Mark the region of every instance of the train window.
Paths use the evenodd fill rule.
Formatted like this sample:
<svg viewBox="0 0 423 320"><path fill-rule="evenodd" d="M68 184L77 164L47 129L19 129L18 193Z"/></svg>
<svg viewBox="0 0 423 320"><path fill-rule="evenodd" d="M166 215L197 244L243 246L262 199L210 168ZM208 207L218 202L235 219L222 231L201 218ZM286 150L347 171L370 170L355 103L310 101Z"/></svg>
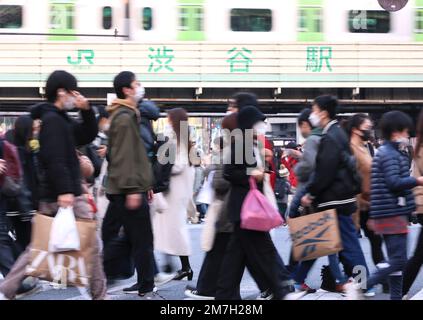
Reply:
<svg viewBox="0 0 423 320"><path fill-rule="evenodd" d="M349 32L354 33L390 33L390 12L381 10L350 10L348 16Z"/></svg>
<svg viewBox="0 0 423 320"><path fill-rule="evenodd" d="M22 6L16 5L0 5L0 28L21 28L22 26Z"/></svg>
<svg viewBox="0 0 423 320"><path fill-rule="evenodd" d="M190 31L194 32L203 30L203 18L204 20L203 11L203 7L194 5L187 6L179 6L179 31Z"/></svg>
<svg viewBox="0 0 423 320"><path fill-rule="evenodd" d="M322 33L322 8L314 7L303 7L299 9L298 28L298 32L303 33Z"/></svg>
<svg viewBox="0 0 423 320"><path fill-rule="evenodd" d="M70 4L52 4L50 10L50 29L66 30L70 30L74 29L74 6Z"/></svg>
<svg viewBox="0 0 423 320"><path fill-rule="evenodd" d="M142 9L142 17L143 29L146 30L151 30L153 25L152 8L148 7L146 7Z"/></svg>
<svg viewBox="0 0 423 320"><path fill-rule="evenodd" d="M203 8L201 7L195 7L194 10L194 18L195 22L194 26L194 30L199 31L203 30Z"/></svg>
<svg viewBox="0 0 423 320"><path fill-rule="evenodd" d="M415 29L415 33L419 33L419 34L423 33L423 9L418 9L416 10Z"/></svg>
<svg viewBox="0 0 423 320"><path fill-rule="evenodd" d="M102 21L103 29L111 29L112 27L112 8L109 6L105 6L107 7L103 7L102 12Z"/></svg>
<svg viewBox="0 0 423 320"><path fill-rule="evenodd" d="M230 14L231 16L231 30L234 31L260 32L267 32L271 31L272 25L272 11L269 9L232 9Z"/></svg>
<svg viewBox="0 0 423 320"><path fill-rule="evenodd" d="M303 9L299 10L299 27L298 31L301 32L305 32L307 31L306 20L306 14L305 10L301 10Z"/></svg>
<svg viewBox="0 0 423 320"><path fill-rule="evenodd" d="M179 17L180 21L179 26L179 30L183 31L187 31L189 29L188 22L188 8L184 7L181 7L179 11Z"/></svg>

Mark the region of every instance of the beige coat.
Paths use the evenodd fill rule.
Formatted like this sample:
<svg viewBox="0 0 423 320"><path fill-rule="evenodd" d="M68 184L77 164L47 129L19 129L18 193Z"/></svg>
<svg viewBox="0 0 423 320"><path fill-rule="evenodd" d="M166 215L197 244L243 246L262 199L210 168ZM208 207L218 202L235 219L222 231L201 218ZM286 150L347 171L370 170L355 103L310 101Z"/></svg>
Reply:
<svg viewBox="0 0 423 320"><path fill-rule="evenodd" d="M372 158L367 148L362 144L357 144L351 143L351 148L353 153L356 158L357 162L357 168L362 180L362 185L361 187L362 191L360 195L358 195L358 209L361 211L368 211L370 204L370 192L371 174Z"/></svg>
<svg viewBox="0 0 423 320"><path fill-rule="evenodd" d="M171 255L182 256L187 256L191 255L191 243L188 230L187 221L187 214L189 203L192 199L192 193L194 182L195 172L194 167L189 165L188 160L187 151L182 149L177 155L175 163L172 168L172 175L170 181L169 191L163 194L168 204L168 209L160 213L153 213L153 229L155 250Z"/></svg>
<svg viewBox="0 0 423 320"><path fill-rule="evenodd" d="M417 177L415 178L422 176L423 174L423 148L420 148L419 153L415 159L414 160L412 166L412 176ZM415 194L416 212L418 214L423 214L423 188L422 186L418 186L413 189L414 196Z"/></svg>

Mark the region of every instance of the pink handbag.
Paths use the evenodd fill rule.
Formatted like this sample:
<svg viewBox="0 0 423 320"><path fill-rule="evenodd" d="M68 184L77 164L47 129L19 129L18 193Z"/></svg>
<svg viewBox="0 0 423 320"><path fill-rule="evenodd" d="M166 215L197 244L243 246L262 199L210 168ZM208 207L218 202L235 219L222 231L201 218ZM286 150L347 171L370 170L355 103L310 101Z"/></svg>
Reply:
<svg viewBox="0 0 423 320"><path fill-rule="evenodd" d="M250 190L243 203L241 211L241 228L243 229L267 232L274 228L283 224L283 219L279 213L271 204L267 199L258 189L254 178L250 177L249 181L250 185Z"/></svg>

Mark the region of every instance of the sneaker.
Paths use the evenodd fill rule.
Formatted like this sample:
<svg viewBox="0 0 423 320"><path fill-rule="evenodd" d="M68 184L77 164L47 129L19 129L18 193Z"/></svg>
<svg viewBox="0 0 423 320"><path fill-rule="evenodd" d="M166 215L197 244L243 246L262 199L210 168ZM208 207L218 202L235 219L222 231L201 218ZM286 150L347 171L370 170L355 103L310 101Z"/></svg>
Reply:
<svg viewBox="0 0 423 320"><path fill-rule="evenodd" d="M274 296L269 289L267 290L266 290L260 293L260 295L255 299L258 300L272 300Z"/></svg>
<svg viewBox="0 0 423 320"><path fill-rule="evenodd" d="M377 288L375 287L371 287L373 288L370 288L364 291L364 293L363 293L365 297L372 297L376 296L377 290Z"/></svg>
<svg viewBox="0 0 423 320"><path fill-rule="evenodd" d="M129 294L134 294L138 293L138 287L139 289L138 283L135 284L130 287L122 289L124 293Z"/></svg>
<svg viewBox="0 0 423 320"><path fill-rule="evenodd" d="M304 284L294 284L295 290L297 292L305 292L306 294L315 293L317 292L317 290L309 287L307 284L303 283Z"/></svg>
<svg viewBox="0 0 423 320"><path fill-rule="evenodd" d="M139 290L138 292L138 296L143 297L147 296L151 294L153 294L154 295L157 291L157 287L154 287L152 290L144 292L145 291L140 292Z"/></svg>
<svg viewBox="0 0 423 320"><path fill-rule="evenodd" d="M345 295L347 300L361 300L363 299L361 289L359 284L352 282L348 282L348 283L344 285L345 291Z"/></svg>
<svg viewBox="0 0 423 320"><path fill-rule="evenodd" d="M295 286L293 285L289 285L285 287L284 288L284 289L286 293L282 300L298 300L300 299L307 294L306 291L295 291Z"/></svg>
<svg viewBox="0 0 423 320"><path fill-rule="evenodd" d="M34 293L40 289L42 287L39 285L39 281L37 278L29 277L22 282L16 293L16 299L22 298L23 297Z"/></svg>
<svg viewBox="0 0 423 320"><path fill-rule="evenodd" d="M162 286L163 285L171 281L175 278L176 274L177 273L167 273L161 272L157 274L156 275L154 278L154 282L156 287Z"/></svg>
<svg viewBox="0 0 423 320"><path fill-rule="evenodd" d="M195 289L188 289L188 287L185 291L185 296L187 296L189 298L196 300L215 300L215 297L210 296L206 296L199 294L197 290Z"/></svg>

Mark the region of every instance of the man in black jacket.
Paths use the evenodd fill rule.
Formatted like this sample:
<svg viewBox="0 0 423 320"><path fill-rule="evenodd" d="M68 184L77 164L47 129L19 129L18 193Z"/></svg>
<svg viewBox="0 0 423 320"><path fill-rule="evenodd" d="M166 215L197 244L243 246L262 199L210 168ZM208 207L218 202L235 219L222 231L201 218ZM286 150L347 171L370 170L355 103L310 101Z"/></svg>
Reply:
<svg viewBox="0 0 423 320"><path fill-rule="evenodd" d="M310 120L313 126L323 128L323 135L319 147L316 159L316 166L312 180L306 187L307 193L301 200L303 206L308 206L313 205L316 211L322 211L332 209L336 209L343 246L343 250L339 253L351 271L356 267L364 268L368 276L368 270L364 256L359 242L351 215L356 209L356 205L357 183L354 178L354 173L349 168L346 162L346 158L352 155L346 134L339 126L335 119L337 114L338 102L335 97L324 95L316 98L313 105Z"/></svg>
<svg viewBox="0 0 423 320"><path fill-rule="evenodd" d="M96 136L98 131L95 116L86 98L77 91L77 80L71 73L59 70L52 73L49 77L46 84L46 95L47 101L34 106L31 111L32 119L40 119L42 123L39 139L40 144L39 159L40 174L42 178L40 184L40 200L39 211L47 215L55 215L59 207L72 207L77 218L92 219L94 214L88 210L89 206L82 195L80 166L75 147L90 143ZM25 270L31 254L29 246L26 251L22 254L6 278L0 286L0 298L13 299L20 284L25 275ZM90 279L90 289L92 298L97 300L104 299L106 295L106 284L98 244L96 243L93 249L93 258L92 273ZM82 121L78 122L70 118L66 112L75 108L80 110Z"/></svg>

